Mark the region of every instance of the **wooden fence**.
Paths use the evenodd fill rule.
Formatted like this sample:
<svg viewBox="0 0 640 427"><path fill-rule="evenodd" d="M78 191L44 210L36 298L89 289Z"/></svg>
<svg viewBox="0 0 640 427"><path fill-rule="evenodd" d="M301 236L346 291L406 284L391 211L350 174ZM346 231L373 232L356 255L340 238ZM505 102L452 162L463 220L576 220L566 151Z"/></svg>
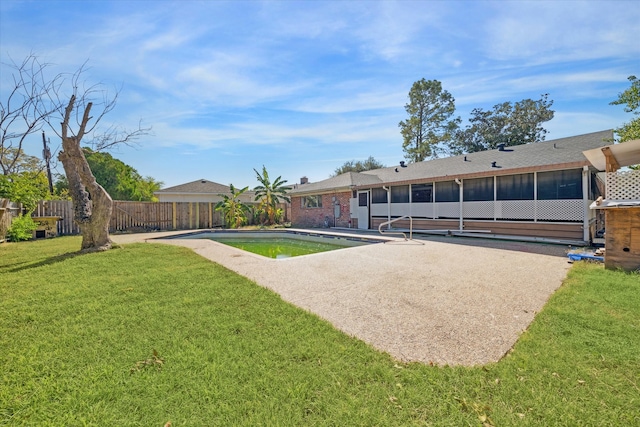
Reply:
<svg viewBox="0 0 640 427"><path fill-rule="evenodd" d="M171 230L181 230L211 228L223 225L223 219L220 211L214 211L215 203L205 202L146 202L114 201L113 210L109 229L110 233L125 232L137 232ZM79 234L80 230L73 220L73 206L71 201L51 200L49 201L40 201L32 216L57 216L62 218L57 222L58 235L66 235Z"/></svg>
<svg viewBox="0 0 640 427"><path fill-rule="evenodd" d="M140 232L153 231L176 230L203 229L224 226L224 221L221 211L215 211L215 202L148 202L114 201L113 210L109 228L110 233ZM60 219L57 223L57 235L71 235L80 234L80 230L73 220L73 205L71 201L61 200L50 200L39 202L32 215L34 217L59 217ZM0 217L0 242L4 237L4 233L10 226L12 218L18 215L21 209L18 205L7 201L5 209ZM290 213L288 206L282 204L278 206L285 210L285 220L288 220ZM6 199L0 199L1 203Z"/></svg>

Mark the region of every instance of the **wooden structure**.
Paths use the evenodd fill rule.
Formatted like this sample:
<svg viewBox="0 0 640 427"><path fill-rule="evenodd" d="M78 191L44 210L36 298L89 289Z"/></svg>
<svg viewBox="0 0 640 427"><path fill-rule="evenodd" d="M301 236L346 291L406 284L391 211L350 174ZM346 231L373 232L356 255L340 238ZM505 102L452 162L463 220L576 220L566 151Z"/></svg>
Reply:
<svg viewBox="0 0 640 427"><path fill-rule="evenodd" d="M599 150L591 150L584 152L593 165L606 172L606 180L605 197L597 200L591 205L591 209L605 209L605 269L621 269L627 271L640 271L640 170L620 170L626 166L640 164L640 140L634 140L618 144L606 146Z"/></svg>
<svg viewBox="0 0 640 427"><path fill-rule="evenodd" d="M148 202L114 201L113 210L109 229L110 233L121 233L212 228L224 225L221 213L215 210L215 203L179 202ZM59 200L40 201L33 215L35 217L55 217L60 218L56 226L56 234L61 235L69 235L80 234L80 230L73 220L73 207L71 201Z"/></svg>
<svg viewBox="0 0 640 427"><path fill-rule="evenodd" d="M36 229L33 233L33 238L46 238L55 237L58 235L57 226L57 222L62 218L57 216L48 216L40 217L34 216L32 218L37 225Z"/></svg>

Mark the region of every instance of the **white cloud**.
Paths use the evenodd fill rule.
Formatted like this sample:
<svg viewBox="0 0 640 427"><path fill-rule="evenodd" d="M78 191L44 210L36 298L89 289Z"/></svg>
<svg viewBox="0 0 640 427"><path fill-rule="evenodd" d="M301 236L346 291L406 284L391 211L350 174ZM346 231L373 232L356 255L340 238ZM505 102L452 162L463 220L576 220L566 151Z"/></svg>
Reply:
<svg viewBox="0 0 640 427"><path fill-rule="evenodd" d="M493 59L502 60L522 60L526 64L537 64L610 57L636 55L640 54L640 26L640 10L635 2L613 1L582 1L528 2L500 2L492 3L493 16L485 23L486 38L484 44L486 53Z"/></svg>

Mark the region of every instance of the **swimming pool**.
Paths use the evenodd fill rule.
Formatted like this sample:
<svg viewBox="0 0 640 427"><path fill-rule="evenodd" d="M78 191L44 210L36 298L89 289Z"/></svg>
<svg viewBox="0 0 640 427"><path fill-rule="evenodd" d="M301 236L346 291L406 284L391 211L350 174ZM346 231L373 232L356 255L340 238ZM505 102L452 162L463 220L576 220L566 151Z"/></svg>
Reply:
<svg viewBox="0 0 640 427"><path fill-rule="evenodd" d="M208 239L267 257L278 259L287 258L334 250L385 242L387 239L371 238L330 233L310 232L298 230L258 231L231 230L213 230L175 236L174 238L187 239Z"/></svg>

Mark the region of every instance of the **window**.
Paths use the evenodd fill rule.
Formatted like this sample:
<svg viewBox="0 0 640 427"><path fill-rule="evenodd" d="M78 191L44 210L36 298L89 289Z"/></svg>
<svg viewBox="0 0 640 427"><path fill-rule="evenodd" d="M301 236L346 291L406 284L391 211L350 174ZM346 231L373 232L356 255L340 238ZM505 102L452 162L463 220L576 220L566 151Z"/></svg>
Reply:
<svg viewBox="0 0 640 427"><path fill-rule="evenodd" d="M409 185L402 186L391 186L391 203L409 203Z"/></svg>
<svg viewBox="0 0 640 427"><path fill-rule="evenodd" d="M582 172L579 168L572 170L567 170L548 172L541 172L537 174L537 196L538 200L578 199L582 199Z"/></svg>
<svg viewBox="0 0 640 427"><path fill-rule="evenodd" d="M313 196L306 196L302 197L302 208L321 208L322 206L322 196L320 195L317 195Z"/></svg>
<svg viewBox="0 0 640 427"><path fill-rule="evenodd" d="M497 176L497 200L534 200L534 177L533 173L524 174L503 176Z"/></svg>
<svg viewBox="0 0 640 427"><path fill-rule="evenodd" d="M453 181L435 182L435 202L459 202L459 186Z"/></svg>
<svg viewBox="0 0 640 427"><path fill-rule="evenodd" d="M372 204L386 204L387 202L387 191L382 188L373 188L372 191L372 196L371 200Z"/></svg>
<svg viewBox="0 0 640 427"><path fill-rule="evenodd" d="M361 207L367 207L368 205L368 193L364 192L363 193L359 193L359 195L358 200L359 198L358 206Z"/></svg>
<svg viewBox="0 0 640 427"><path fill-rule="evenodd" d="M433 184L415 184L411 186L411 199L412 203L417 203L426 202L428 203L433 202L432 194L433 192Z"/></svg>
<svg viewBox="0 0 640 427"><path fill-rule="evenodd" d="M463 185L463 201L494 201L494 177L486 177L488 178L468 179L464 180Z"/></svg>

